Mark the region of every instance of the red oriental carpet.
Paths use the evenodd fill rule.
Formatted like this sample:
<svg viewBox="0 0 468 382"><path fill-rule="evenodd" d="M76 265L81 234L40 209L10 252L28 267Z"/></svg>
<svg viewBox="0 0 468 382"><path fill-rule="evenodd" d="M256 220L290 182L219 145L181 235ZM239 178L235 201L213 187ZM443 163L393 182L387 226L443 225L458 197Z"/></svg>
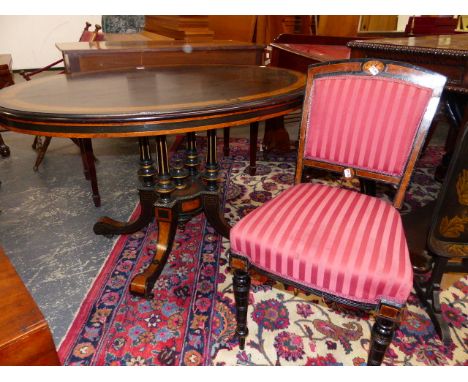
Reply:
<svg viewBox="0 0 468 382"><path fill-rule="evenodd" d="M368 315L328 306L314 296L299 294L263 277L254 276L249 311L249 334L245 351L240 351L234 335L235 326L234 305L231 280L225 253L230 243L220 239L201 214L187 223L184 230L178 230L173 250L163 272L155 286L153 299L148 300L130 295L128 289L131 278L148 264L155 249L157 234L154 224L134 234L120 237L91 288L59 349L59 356L65 365L359 365L365 364L373 318ZM438 338L429 319L415 295L411 295L406 315L386 355L384 365L468 365L467 302L468 278L464 277L444 292L442 298L444 315L450 325L453 344L446 347ZM295 155L273 156L267 161L260 161L256 176L251 178L245 170L248 164L248 140L239 139L231 142L231 157L221 159L225 215L231 224L293 183ZM404 212L436 197L439 185L432 181L435 164L440 160L441 150L431 147L420 161L405 203Z"/></svg>

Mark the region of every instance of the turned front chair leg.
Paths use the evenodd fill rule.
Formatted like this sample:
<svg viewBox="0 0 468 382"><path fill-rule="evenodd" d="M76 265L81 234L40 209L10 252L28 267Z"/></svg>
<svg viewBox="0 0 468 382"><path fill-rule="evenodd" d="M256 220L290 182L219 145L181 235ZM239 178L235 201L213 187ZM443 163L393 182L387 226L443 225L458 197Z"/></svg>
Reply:
<svg viewBox="0 0 468 382"><path fill-rule="evenodd" d="M375 317L375 322L372 328L370 347L367 364L369 366L378 366L382 364L386 351L391 343L396 329L397 329L402 309L386 305L381 305L378 312Z"/></svg>
<svg viewBox="0 0 468 382"><path fill-rule="evenodd" d="M246 338L248 334L247 319L249 297L249 293L250 289L251 279L247 271L239 269L234 270L233 282L233 286L236 306L236 318L237 324L236 333L238 337L239 341L240 349L243 350L245 346Z"/></svg>

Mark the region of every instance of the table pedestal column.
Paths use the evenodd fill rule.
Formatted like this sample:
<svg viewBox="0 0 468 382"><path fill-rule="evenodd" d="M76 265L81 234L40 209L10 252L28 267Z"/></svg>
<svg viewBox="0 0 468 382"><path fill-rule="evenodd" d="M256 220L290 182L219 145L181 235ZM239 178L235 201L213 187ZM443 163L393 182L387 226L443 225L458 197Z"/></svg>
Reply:
<svg viewBox="0 0 468 382"><path fill-rule="evenodd" d="M187 169L185 173L179 167L171 174L169 164L166 136L158 136L156 140L157 169L159 173L155 182L155 172L150 152L148 138L140 138L140 169L138 173L144 186L139 189L141 208L140 216L133 222L119 222L107 217L101 218L94 226L94 233L107 235L116 234L126 234L138 231L155 219L158 224L158 242L156 252L149 266L133 278L130 285L130 292L148 298L152 297L152 290L165 265L173 244L178 224L184 224L199 212L204 212L208 221L218 233L228 239L231 226L225 221L221 207L221 200L217 185L219 169L216 153L216 130L209 130L208 135L208 146L205 171L200 177L197 170L198 159L194 132L187 135L187 152L185 165Z"/></svg>

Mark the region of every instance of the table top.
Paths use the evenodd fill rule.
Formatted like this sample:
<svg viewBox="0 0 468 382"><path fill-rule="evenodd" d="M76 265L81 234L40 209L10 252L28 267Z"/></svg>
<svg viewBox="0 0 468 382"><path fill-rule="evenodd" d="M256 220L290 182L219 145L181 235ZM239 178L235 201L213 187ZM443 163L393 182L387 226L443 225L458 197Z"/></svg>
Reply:
<svg viewBox="0 0 468 382"><path fill-rule="evenodd" d="M412 52L422 54L432 54L452 56L468 57L468 34L463 33L459 34L422 36L408 37L390 38L363 40L353 40L346 45L351 48L368 49L376 49L395 50Z"/></svg>
<svg viewBox="0 0 468 382"><path fill-rule="evenodd" d="M286 114L301 106L306 77L301 73L279 68L252 66L218 65L176 65L149 69L54 75L19 84L0 90L0 123L11 130L29 134L83 138L145 136L179 133L234 126Z"/></svg>

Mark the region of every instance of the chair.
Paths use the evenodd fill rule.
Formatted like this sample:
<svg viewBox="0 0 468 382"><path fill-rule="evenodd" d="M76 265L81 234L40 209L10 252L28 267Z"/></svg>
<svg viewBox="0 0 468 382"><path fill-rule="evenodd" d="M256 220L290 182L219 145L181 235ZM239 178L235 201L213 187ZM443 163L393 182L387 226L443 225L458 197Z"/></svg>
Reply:
<svg viewBox="0 0 468 382"><path fill-rule="evenodd" d="M365 59L354 59L316 64L309 67L300 133L295 185L242 218L231 230L229 259L233 274L233 285L236 305L237 333L241 349L244 348L247 334L247 315L250 278L248 270L253 269L276 280L336 302L376 313L367 365L380 365L391 341L412 287L412 271L398 208L402 206L405 192L428 129L437 108L446 77L408 64L385 60ZM396 188L393 203L349 189L311 183L301 183L305 165L340 173L346 178L386 182Z"/></svg>
<svg viewBox="0 0 468 382"><path fill-rule="evenodd" d="M450 272L468 272L468 150L468 127L464 132L456 147L444 182L437 201L426 208L403 217L403 222L408 238L408 242L411 255L417 260L427 258L427 264L415 261L413 268L417 274L432 271L429 278L421 274L415 276L414 287L420 299L427 311L440 338L448 345L452 342L448 326L444 319L439 297L441 290L441 282L444 274ZM424 246L417 245L422 241ZM427 255L423 252L427 248Z"/></svg>
<svg viewBox="0 0 468 382"><path fill-rule="evenodd" d="M94 163L95 159L92 147L91 139L71 139L80 148L83 164L85 178L91 181L91 183L93 194L93 200L96 207L100 207L100 197L98 189L96 173ZM33 149L37 150L37 157L32 170L37 171L42 162L51 141L52 137L44 137L43 143L40 136L36 136L32 145ZM102 27L96 24L94 31L90 31L91 24L87 21L85 27L83 30L79 40L81 42L104 41L104 35L100 31ZM34 76L47 70L51 69L57 65L63 63L63 58L50 64L43 68L32 71L23 71L20 73L25 80L29 81ZM61 71L62 75L65 72Z"/></svg>

